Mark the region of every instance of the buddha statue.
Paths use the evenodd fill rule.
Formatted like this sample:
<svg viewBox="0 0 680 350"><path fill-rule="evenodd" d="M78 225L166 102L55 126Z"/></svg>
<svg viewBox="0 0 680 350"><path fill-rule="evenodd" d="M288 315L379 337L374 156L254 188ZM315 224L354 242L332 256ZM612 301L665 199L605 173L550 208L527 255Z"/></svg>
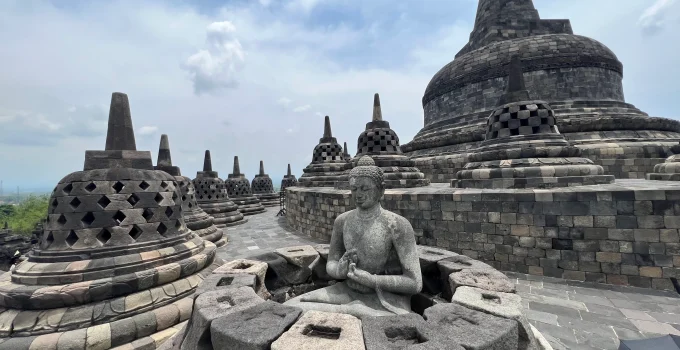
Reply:
<svg viewBox="0 0 680 350"><path fill-rule="evenodd" d="M314 310L350 314L360 318L367 316L386 316L411 313L410 302L411 296L420 292L422 285L422 279L413 228L405 218L382 208L380 202L384 192L384 178L382 169L378 168L370 156L363 156L349 174L349 182L356 209L343 213L336 218L333 229L326 268L329 275L338 280L343 280L328 287L310 292L289 300L285 304L297 306L305 310Z"/></svg>

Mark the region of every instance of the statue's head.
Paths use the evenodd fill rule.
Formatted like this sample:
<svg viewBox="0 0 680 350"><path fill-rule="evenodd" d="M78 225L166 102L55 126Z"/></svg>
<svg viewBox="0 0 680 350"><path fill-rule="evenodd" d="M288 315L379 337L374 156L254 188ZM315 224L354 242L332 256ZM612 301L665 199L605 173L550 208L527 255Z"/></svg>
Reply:
<svg viewBox="0 0 680 350"><path fill-rule="evenodd" d="M359 159L356 167L351 170L349 176L349 183L356 205L358 209L369 209L379 204L380 200L384 193L384 177L382 169L376 166L374 160L369 156L364 156Z"/></svg>

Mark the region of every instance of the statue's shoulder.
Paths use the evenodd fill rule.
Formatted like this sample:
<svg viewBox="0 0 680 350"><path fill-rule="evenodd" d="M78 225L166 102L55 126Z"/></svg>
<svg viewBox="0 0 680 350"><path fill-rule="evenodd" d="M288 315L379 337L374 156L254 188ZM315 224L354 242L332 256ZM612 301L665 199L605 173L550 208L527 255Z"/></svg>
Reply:
<svg viewBox="0 0 680 350"><path fill-rule="evenodd" d="M353 215L356 210L357 209L353 209L353 210L348 211L341 214L336 217L335 222L336 223L343 223L349 217Z"/></svg>
<svg viewBox="0 0 680 350"><path fill-rule="evenodd" d="M411 223L404 217L396 213L383 209L383 216L389 223L394 225L396 229L401 230L412 230Z"/></svg>

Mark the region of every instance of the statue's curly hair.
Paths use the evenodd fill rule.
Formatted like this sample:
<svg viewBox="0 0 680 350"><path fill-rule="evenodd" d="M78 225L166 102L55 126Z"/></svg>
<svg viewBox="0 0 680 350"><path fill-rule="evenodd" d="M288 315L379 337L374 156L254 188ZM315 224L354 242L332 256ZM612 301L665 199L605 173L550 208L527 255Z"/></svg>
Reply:
<svg viewBox="0 0 680 350"><path fill-rule="evenodd" d="M384 177L383 170L379 167L376 166L374 160L369 156L362 156L359 160L356 167L355 167L350 171L349 176L350 179L360 177L368 177L375 182L380 187L384 187Z"/></svg>

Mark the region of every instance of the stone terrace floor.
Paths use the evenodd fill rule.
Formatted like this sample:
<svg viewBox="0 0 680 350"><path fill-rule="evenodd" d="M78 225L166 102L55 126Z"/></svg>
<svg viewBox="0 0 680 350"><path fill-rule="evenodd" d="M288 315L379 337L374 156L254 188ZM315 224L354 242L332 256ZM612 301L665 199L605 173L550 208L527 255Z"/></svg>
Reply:
<svg viewBox="0 0 680 350"><path fill-rule="evenodd" d="M540 330L556 350L567 349L618 349L618 339L637 339L670 334L680 335L680 297L677 293L645 289L597 284L589 284L553 278L508 273L509 277L515 281L518 292L523 298L525 312L531 323ZM227 228L228 244L219 249L217 256L225 260L231 260L271 251L280 247L320 243L326 243L300 234L287 227L285 217L275 217L279 207L271 207L266 212L248 217L250 222L238 226Z"/></svg>

